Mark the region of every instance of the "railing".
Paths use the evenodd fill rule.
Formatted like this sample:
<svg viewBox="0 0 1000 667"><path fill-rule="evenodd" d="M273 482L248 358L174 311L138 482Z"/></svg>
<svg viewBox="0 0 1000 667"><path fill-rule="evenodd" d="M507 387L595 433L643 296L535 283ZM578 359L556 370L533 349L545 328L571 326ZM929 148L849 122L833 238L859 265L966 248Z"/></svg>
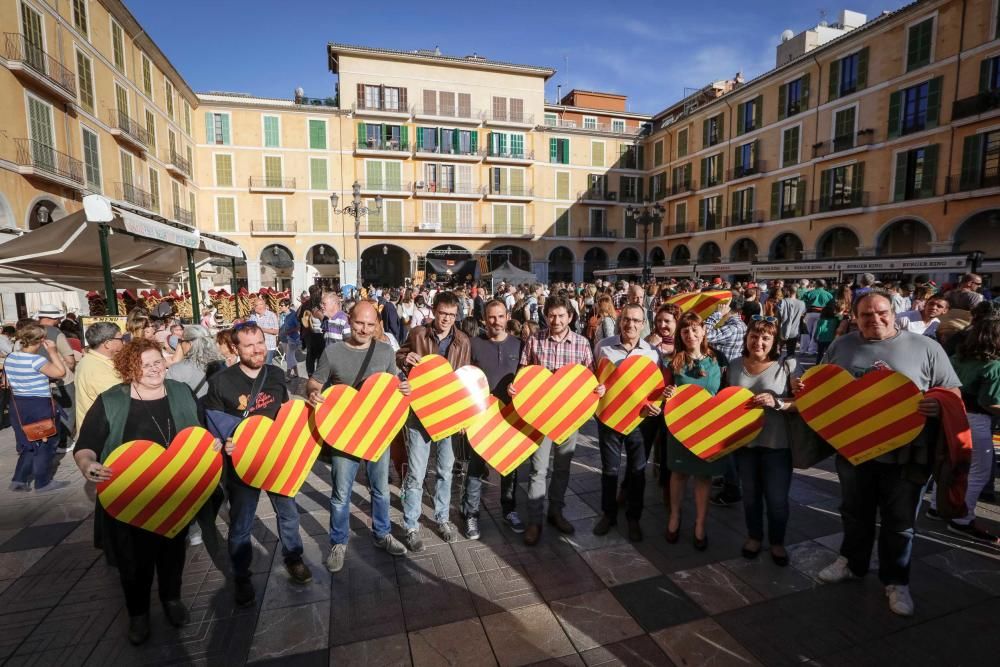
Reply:
<svg viewBox="0 0 1000 667"><path fill-rule="evenodd" d="M583 237L600 238L617 238L617 230L609 230L606 226L594 227L593 226L587 229L581 230L580 229L579 236Z"/></svg>
<svg viewBox="0 0 1000 667"><path fill-rule="evenodd" d="M578 192L577 197L578 200L593 201L617 201L618 197L617 192L609 192L602 189L590 188L586 190Z"/></svg>
<svg viewBox="0 0 1000 667"><path fill-rule="evenodd" d="M687 232L687 225L686 220L676 220L674 226L674 230L672 233L676 234L685 233Z"/></svg>
<svg viewBox="0 0 1000 667"><path fill-rule="evenodd" d="M668 196L669 192L666 188L660 188L662 189L655 190L652 194L653 200L656 201L664 198Z"/></svg>
<svg viewBox="0 0 1000 667"><path fill-rule="evenodd" d="M175 204L174 207L174 220L187 225L193 225L193 216L192 212Z"/></svg>
<svg viewBox="0 0 1000 667"><path fill-rule="evenodd" d="M799 207L797 203L792 205L783 205L779 207L778 214L775 219L782 219L798 217L804 214L804 210Z"/></svg>
<svg viewBox="0 0 1000 667"><path fill-rule="evenodd" d="M483 233L496 235L519 236L532 235L534 230L523 222L518 224L512 224L508 222L507 224L488 223L483 225Z"/></svg>
<svg viewBox="0 0 1000 667"><path fill-rule="evenodd" d="M615 129L614 123L599 123L583 124L576 121L557 119L553 122L545 122L544 127L560 129L569 129L590 131L602 133L609 133L633 136L641 133L641 126L629 129L627 124L621 129Z"/></svg>
<svg viewBox="0 0 1000 667"><path fill-rule="evenodd" d="M480 114L483 121L490 122L503 122L525 124L534 124L534 114L516 113L509 112L501 113L496 113L492 111L485 111Z"/></svg>
<svg viewBox="0 0 1000 667"><path fill-rule="evenodd" d="M169 153L169 163L173 165L184 174L191 175L191 166L188 160L182 156L175 150L171 150Z"/></svg>
<svg viewBox="0 0 1000 667"><path fill-rule="evenodd" d="M30 41L19 33L5 33L5 57L11 61L23 62L30 68L64 90L72 96L76 96L75 74L57 59L46 52L38 45Z"/></svg>
<svg viewBox="0 0 1000 667"><path fill-rule="evenodd" d="M363 99L361 99L352 104L352 111L379 111L403 114L410 114L413 108L397 105L394 109L382 103L374 105L367 105Z"/></svg>
<svg viewBox="0 0 1000 667"><path fill-rule="evenodd" d="M758 210L731 214L726 218L726 227L736 227L745 225L758 224L763 223L765 219L765 215L763 211Z"/></svg>
<svg viewBox="0 0 1000 667"><path fill-rule="evenodd" d="M359 183L362 191L399 192L397 193L412 192L413 188L413 184L409 182L402 182L378 180L367 180Z"/></svg>
<svg viewBox="0 0 1000 667"><path fill-rule="evenodd" d="M719 229L722 227L723 222L722 215L715 213L707 213L704 217L704 219L700 221L700 231L707 231Z"/></svg>
<svg viewBox="0 0 1000 667"><path fill-rule="evenodd" d="M459 107L444 107L438 105L432 109L432 108L422 106L415 108L415 114L419 115L452 118L468 120L480 120L480 114L474 114L471 109L463 109Z"/></svg>
<svg viewBox="0 0 1000 667"><path fill-rule="evenodd" d="M953 103L952 120L957 120L989 111L1000 108L1000 90L994 90L958 100Z"/></svg>
<svg viewBox="0 0 1000 667"><path fill-rule="evenodd" d="M137 121L129 117L124 111L116 109L109 109L110 121L111 125L127 135L132 139L144 146L148 146L150 142L147 130Z"/></svg>
<svg viewBox="0 0 1000 667"><path fill-rule="evenodd" d="M20 138L15 140L17 159L17 164L31 167L64 178L68 179L80 184L84 184L84 166L82 162L45 144L31 139Z"/></svg>
<svg viewBox="0 0 1000 667"><path fill-rule="evenodd" d="M870 192L855 190L845 194L840 194L821 198L811 202L811 211L814 213L821 213L868 206Z"/></svg>
<svg viewBox="0 0 1000 667"><path fill-rule="evenodd" d="M367 219L360 224L360 231L371 233L402 233L409 230L404 229L402 222L389 222L382 220L373 220Z"/></svg>
<svg viewBox="0 0 1000 667"><path fill-rule="evenodd" d="M297 222L288 220L251 220L251 233L287 233L292 234L297 232Z"/></svg>
<svg viewBox="0 0 1000 667"><path fill-rule="evenodd" d="M755 160L752 164L746 165L739 165L731 169L727 173L727 180L733 180L763 173L767 171L767 163L763 160Z"/></svg>
<svg viewBox="0 0 1000 667"><path fill-rule="evenodd" d="M724 182L721 174L716 174L706 179L700 185L701 189L713 187L721 184Z"/></svg>
<svg viewBox="0 0 1000 667"><path fill-rule="evenodd" d="M646 199L637 193L628 193L622 192L619 197L618 201L626 203L632 203L634 204L641 203Z"/></svg>
<svg viewBox="0 0 1000 667"><path fill-rule="evenodd" d="M499 150L495 150L491 147L486 147L479 152L485 157L505 159L530 160L534 160L534 151L515 151L511 149Z"/></svg>
<svg viewBox="0 0 1000 667"><path fill-rule="evenodd" d="M256 189L294 190L296 187L296 178L285 178L268 176L262 177L249 177L249 188Z"/></svg>
<svg viewBox="0 0 1000 667"><path fill-rule="evenodd" d="M830 141L823 141L813 145L813 158L819 158L824 157L835 153L869 145L872 143L874 136L874 128L860 130L854 135L845 135L836 137Z"/></svg>
<svg viewBox="0 0 1000 667"><path fill-rule="evenodd" d="M118 198L139 207L151 210L153 207L153 198L152 194L129 183L117 182L115 185Z"/></svg>
<svg viewBox="0 0 1000 667"><path fill-rule="evenodd" d="M693 181L686 181L684 182L671 184L670 195L673 196L688 192L694 192L697 188Z"/></svg>
<svg viewBox="0 0 1000 667"><path fill-rule="evenodd" d="M309 106L320 106L337 108L339 105L336 97L317 98L302 96L296 96L294 99L294 103L298 105Z"/></svg>
<svg viewBox="0 0 1000 667"><path fill-rule="evenodd" d="M364 142L355 142L353 145L355 150L385 151L400 152L410 152L410 145L408 141L396 140L370 139Z"/></svg>
<svg viewBox="0 0 1000 667"><path fill-rule="evenodd" d="M454 155L477 156L477 152L470 149L457 149L449 145L426 146L425 145L416 147L416 153L423 153L445 155Z"/></svg>
<svg viewBox="0 0 1000 667"><path fill-rule="evenodd" d="M963 180L960 175L949 176L947 183L947 192L951 193L969 191L980 189L1000 187L1000 171L997 167L982 170L976 179L967 177Z"/></svg>
<svg viewBox="0 0 1000 667"><path fill-rule="evenodd" d="M525 197L529 197L533 196L533 188L526 186L514 186L509 184L502 187L490 186L489 194L494 195L508 196Z"/></svg>
<svg viewBox="0 0 1000 667"><path fill-rule="evenodd" d="M483 195L485 188L483 187L461 183L443 184L432 182L428 182L418 181L413 188L414 193L460 194L463 195Z"/></svg>

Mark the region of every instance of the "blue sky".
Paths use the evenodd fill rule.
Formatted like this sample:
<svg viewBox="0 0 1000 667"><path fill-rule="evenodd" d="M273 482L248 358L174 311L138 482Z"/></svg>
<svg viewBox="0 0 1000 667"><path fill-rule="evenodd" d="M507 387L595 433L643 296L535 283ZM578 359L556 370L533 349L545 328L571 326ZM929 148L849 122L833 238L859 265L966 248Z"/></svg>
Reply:
<svg viewBox="0 0 1000 667"><path fill-rule="evenodd" d="M547 86L547 100L554 100L559 83L564 93L573 87L627 94L631 111L655 113L683 96L685 87L699 87L742 71L748 79L772 68L781 32L788 27L796 33L819 22L822 9L831 23L845 7L872 17L903 4L884 5L873 0L851 0L847 6L816 0L777 3L724 0L709 3L640 1L628 3L582 1L570 2L527 2L508 0L494 4L445 0L433 2L378 2L299 0L268 2L261 0L132 0L127 3L131 11L196 91L224 90L287 98L301 85L309 96L331 96L335 78L326 69L325 46L331 41L398 49L439 48L447 55L468 55L474 52L491 59L550 66L558 71Z"/></svg>

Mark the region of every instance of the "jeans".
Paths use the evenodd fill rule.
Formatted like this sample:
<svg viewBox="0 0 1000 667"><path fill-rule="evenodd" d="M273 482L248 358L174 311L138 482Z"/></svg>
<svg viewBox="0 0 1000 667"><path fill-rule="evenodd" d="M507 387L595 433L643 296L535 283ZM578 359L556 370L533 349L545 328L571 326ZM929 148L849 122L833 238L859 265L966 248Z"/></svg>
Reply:
<svg viewBox="0 0 1000 667"><path fill-rule="evenodd" d="M225 479L226 483L226 490L230 505L230 523L228 541L229 553L232 561L234 576L238 579L249 578L252 555L251 533L261 490L247 485L241 481L227 458ZM299 530L299 514L294 499L268 492L269 498L277 516L278 532L282 547L282 554L286 563L302 560L303 545Z"/></svg>
<svg viewBox="0 0 1000 667"><path fill-rule="evenodd" d="M550 514L560 514L564 505L565 492L568 486L571 464L578 438L578 432L573 432L562 445L554 445L550 438L545 438L540 446L530 457L530 471L527 507L527 524L540 526L542 522L546 491L548 491ZM550 462L550 455L553 459L551 481L547 486L547 478Z"/></svg>
<svg viewBox="0 0 1000 667"><path fill-rule="evenodd" d="M833 342L816 342L817 354L816 358L817 364L820 363L827 350Z"/></svg>
<svg viewBox="0 0 1000 667"><path fill-rule="evenodd" d="M872 549L875 543L876 515L880 516L881 526L878 537L879 578L884 585L909 585L910 564L916 514L924 485L911 481L904 476L904 466L870 460L855 467L839 454L836 458L836 468L842 491L841 515L844 527L844 535L840 553L847 559L850 570L857 576L862 576L868 571Z"/></svg>
<svg viewBox="0 0 1000 667"><path fill-rule="evenodd" d="M402 497L405 531L418 530L418 522L421 512L423 487L432 444L436 446L436 482L434 494L434 520L439 524L449 520L452 472L454 464L454 454L450 437L433 442L415 416L411 415L406 424L408 467L407 474L403 482Z"/></svg>
<svg viewBox="0 0 1000 667"><path fill-rule="evenodd" d="M763 542L765 504L768 524L768 543L772 546L783 545L789 516L789 491L792 478L792 461L790 449L771 449L763 447L744 447L737 450L734 455L741 477L743 489L743 502L748 538Z"/></svg>
<svg viewBox="0 0 1000 667"><path fill-rule="evenodd" d="M331 477L332 489L331 493L330 540L331 544L347 544L349 537L349 524L352 487L362 459L334 450L331 467ZM390 456L387 449L377 461L364 461L371 499L372 528L375 539L381 539L392 531L389 515L390 499L388 472Z"/></svg>
<svg viewBox="0 0 1000 667"><path fill-rule="evenodd" d="M12 479L13 482L28 484L33 478L36 491L51 483L52 473L51 465L60 439L60 433L64 432L65 428L60 419L59 410L54 411L52 401L48 398L11 395L13 404L11 410L14 414L12 421L18 458ZM29 441L22 430L21 423L30 424L53 416L59 433L45 440Z"/></svg>
<svg viewBox="0 0 1000 667"><path fill-rule="evenodd" d="M297 340L293 340L283 343L287 371L297 371L298 363L298 359L296 355L296 351L301 348L301 343Z"/></svg>
<svg viewBox="0 0 1000 667"><path fill-rule="evenodd" d="M617 501L618 481L622 450L626 455L626 465L624 490L626 501L626 518L637 520L641 518L645 486L645 469L648 453L642 427L638 427L627 435L623 435L600 422L598 423L599 445L602 465L601 508L603 513L613 520L617 516L618 506Z"/></svg>
<svg viewBox="0 0 1000 667"><path fill-rule="evenodd" d="M796 353L797 348L799 343L800 336L795 336L785 340L784 345L785 345L786 355L789 358L794 358Z"/></svg>
<svg viewBox="0 0 1000 667"><path fill-rule="evenodd" d="M478 517L479 513L482 483L489 475L490 468L484 459L473 451L471 455L462 498L462 512L465 517ZM501 478L500 487L500 498L502 514L505 516L516 509L515 493L517 482L517 468Z"/></svg>
<svg viewBox="0 0 1000 667"><path fill-rule="evenodd" d="M265 363L268 364L272 363L277 353L277 349L267 349L266 354Z"/></svg>
<svg viewBox="0 0 1000 667"><path fill-rule="evenodd" d="M990 481L992 468L994 463L994 450L992 441L991 416L977 413L968 413L968 418L972 436L972 453L965 499L967 513L965 517L953 520L955 524L966 525L971 524L975 518L975 509L981 492ZM931 494L931 507L937 510L936 501L936 494Z"/></svg>
<svg viewBox="0 0 1000 667"><path fill-rule="evenodd" d="M816 325L820 317L821 313L816 311L810 311L805 314L804 319L808 333L802 336L800 341L803 354L812 354L816 352L816 342L814 337Z"/></svg>

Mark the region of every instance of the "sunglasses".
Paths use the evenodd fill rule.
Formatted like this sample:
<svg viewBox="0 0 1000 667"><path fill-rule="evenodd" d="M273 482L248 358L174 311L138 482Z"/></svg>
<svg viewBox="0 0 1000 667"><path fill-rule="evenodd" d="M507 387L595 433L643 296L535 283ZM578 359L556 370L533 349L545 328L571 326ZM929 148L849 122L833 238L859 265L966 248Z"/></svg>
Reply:
<svg viewBox="0 0 1000 667"><path fill-rule="evenodd" d="M259 327L258 323L253 321L248 321L235 324L232 328L234 331L238 331L250 329L258 329Z"/></svg>
<svg viewBox="0 0 1000 667"><path fill-rule="evenodd" d="M750 317L754 321L764 321L772 324L777 322L779 318L772 316L764 316L757 314L755 314Z"/></svg>

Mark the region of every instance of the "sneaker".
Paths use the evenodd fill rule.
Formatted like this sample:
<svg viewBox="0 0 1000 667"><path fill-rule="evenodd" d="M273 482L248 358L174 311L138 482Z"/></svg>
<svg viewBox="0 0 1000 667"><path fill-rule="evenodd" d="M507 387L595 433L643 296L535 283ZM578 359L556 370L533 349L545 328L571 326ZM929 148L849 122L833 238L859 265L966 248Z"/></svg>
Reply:
<svg viewBox="0 0 1000 667"><path fill-rule="evenodd" d="M739 495L731 495L724 492L715 495L710 498L710 503L720 507L728 507L740 502L743 498Z"/></svg>
<svg viewBox="0 0 1000 667"><path fill-rule="evenodd" d="M60 480L54 480L39 489L36 485L35 494L44 494L58 491L70 485L70 481Z"/></svg>
<svg viewBox="0 0 1000 667"><path fill-rule="evenodd" d="M470 516L465 518L465 537L470 540L478 540L481 536L478 523L478 517L474 516Z"/></svg>
<svg viewBox="0 0 1000 667"><path fill-rule="evenodd" d="M452 543L457 541L458 537L458 532L456 527L451 521L445 521L438 524L439 532L442 539L447 543Z"/></svg>
<svg viewBox="0 0 1000 667"><path fill-rule="evenodd" d="M187 539L189 546L197 546L203 544L203 537L201 527L197 522L194 522L189 526Z"/></svg>
<svg viewBox="0 0 1000 667"><path fill-rule="evenodd" d="M962 535L994 545L1000 544L1000 538L993 534L977 526L975 520L967 524L959 524L953 521L949 521L947 525L947 531Z"/></svg>
<svg viewBox="0 0 1000 667"><path fill-rule="evenodd" d="M925 516L929 519L940 521L943 519L939 513L935 508L928 506L925 512Z"/></svg>
<svg viewBox="0 0 1000 667"><path fill-rule="evenodd" d="M390 534L387 534L381 538L375 538L373 534L373 542L375 547L383 550L393 556L401 556L406 554L406 547L399 541Z"/></svg>
<svg viewBox="0 0 1000 667"><path fill-rule="evenodd" d="M518 513L515 511L511 511L504 516L504 523L514 532L520 534L525 532L525 526L519 517Z"/></svg>
<svg viewBox="0 0 1000 667"><path fill-rule="evenodd" d="M250 578L237 578L235 581L235 593L234 597L237 607L248 607L253 605L256 599L254 587Z"/></svg>
<svg viewBox="0 0 1000 667"><path fill-rule="evenodd" d="M414 553L422 551L424 547L423 542L420 536L420 528L407 531L404 541L405 545L409 551Z"/></svg>
<svg viewBox="0 0 1000 667"><path fill-rule="evenodd" d="M328 570L332 573L338 572L343 568L346 554L347 544L333 544L325 563Z"/></svg>
<svg viewBox="0 0 1000 667"><path fill-rule="evenodd" d="M901 616L908 617L913 616L915 609L914 604L907 585L888 585L885 589L886 596L889 598L889 606L891 611L896 614Z"/></svg>
<svg viewBox="0 0 1000 667"><path fill-rule="evenodd" d="M310 570L300 558L292 561L286 561L285 566L286 570L289 574L294 582L301 585L309 583L313 578Z"/></svg>
<svg viewBox="0 0 1000 667"><path fill-rule="evenodd" d="M818 577L823 583L836 583L856 578L856 575L849 569L847 557L839 556L836 560L819 572Z"/></svg>
<svg viewBox="0 0 1000 667"><path fill-rule="evenodd" d="M27 492L31 490L30 483L22 482L11 482L9 486L9 490L13 492Z"/></svg>

